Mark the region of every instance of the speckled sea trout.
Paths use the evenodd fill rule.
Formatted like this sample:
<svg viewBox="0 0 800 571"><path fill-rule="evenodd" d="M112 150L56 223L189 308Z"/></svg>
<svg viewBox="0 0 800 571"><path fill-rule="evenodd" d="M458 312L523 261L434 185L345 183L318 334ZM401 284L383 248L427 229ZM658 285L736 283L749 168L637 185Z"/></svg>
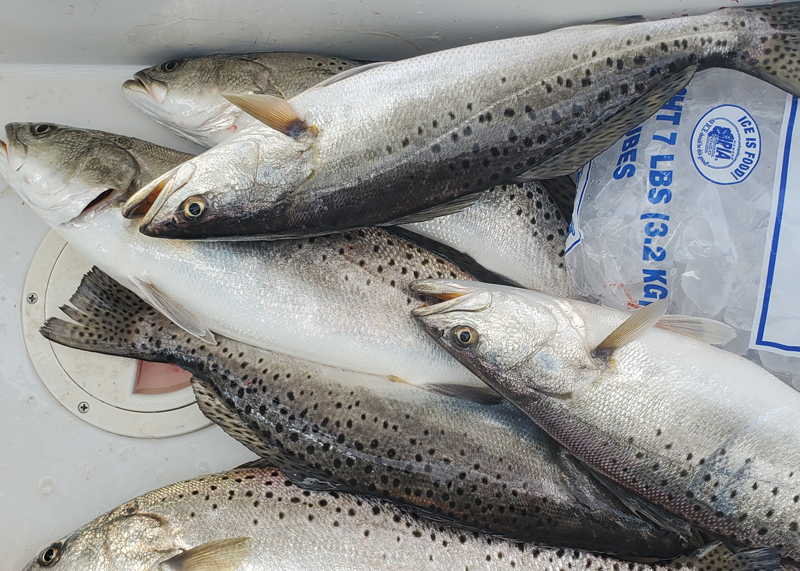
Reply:
<svg viewBox="0 0 800 571"><path fill-rule="evenodd" d="M723 343L731 338L726 325L697 318L663 315L667 302L657 302L631 315L619 311L524 290L458 282L427 280L414 284L414 290L448 301L415 310L415 315L432 337L496 390L508 398L586 464L640 496L703 529L747 546L777 546L785 557L800 559L800 395L754 363L703 342Z"/></svg>
<svg viewBox="0 0 800 571"><path fill-rule="evenodd" d="M356 67L364 62L312 54L285 52L217 55L169 61L140 71L123 84L123 91L129 100L148 116L181 136L205 147L216 145L242 129L255 125L257 121L223 98L220 93L249 94L266 94L288 99L338 73Z"/></svg>
<svg viewBox="0 0 800 571"><path fill-rule="evenodd" d="M293 242L196 243L150 239L137 231L135 224L120 215L120 192L135 190L152 171L177 155L174 151L125 137L49 124L13 123L6 127L7 145L0 146L0 172L31 207L88 260L152 304L188 332L213 343L211 331L249 344L327 365L400 379L418 384L451 384L483 387L483 383L427 337L407 312L421 302L408 294L407 286L415 277L470 277L464 271L416 244L381 229L369 229Z"/></svg>
<svg viewBox="0 0 800 571"><path fill-rule="evenodd" d="M708 571L777 571L778 561L774 550L760 550L733 554L720 544L709 545L694 555L657 566L635 564L574 550L540 548L530 544L512 543L483 534L468 533L401 509L387 502L356 495L301 490L283 481L283 475L273 468L245 467L233 471L180 482L132 499L44 549L24 571L151 571L158 570L205 571L269 571L484 570L514 570L590 569L600 571L671 571L701 569Z"/></svg>
<svg viewBox="0 0 800 571"><path fill-rule="evenodd" d="M86 275L65 311L77 324L51 317L41 331L48 339L79 349L178 365L194 374L193 384L200 407L208 417L303 487L364 493L416 506L475 530L488 531L518 540L625 555L671 557L685 552L694 545L635 516L584 467L512 405L496 401L490 406L429 392L379 377L331 368L255 348L220 336L215 347L189 336L137 297L96 269Z"/></svg>
<svg viewBox="0 0 800 571"><path fill-rule="evenodd" d="M573 172L663 105L701 68L723 65L763 78L795 95L800 95L795 54L798 43L800 5L791 3L764 7L723 9L708 15L628 24L590 24L542 34L466 46L383 65L364 66L341 74L287 101L268 95L229 96L230 100L271 127L253 128L196 157L142 188L126 205L126 214L144 210L142 202L159 194L142 222L141 231L152 236L193 239L262 237L271 238L321 234L345 228L390 223L413 216L418 219L443 213L439 206L522 175L548 178Z"/></svg>
<svg viewBox="0 0 800 571"><path fill-rule="evenodd" d="M559 296L574 297L575 293L563 264L565 239L576 186L567 176L543 184L537 181L493 187L466 209L451 215L406 225L407 230L455 249L503 278L521 286ZM299 93L287 88L277 89L290 81L309 82L315 77L352 68L356 64L345 60L300 54L242 54L171 61L137 73L135 79L125 82L123 88L129 99L159 123L208 148L232 137L243 128L258 122L223 98L220 93L239 95L267 93L288 98ZM297 66L297 74L291 74L291 66ZM277 86L271 87L267 72Z"/></svg>

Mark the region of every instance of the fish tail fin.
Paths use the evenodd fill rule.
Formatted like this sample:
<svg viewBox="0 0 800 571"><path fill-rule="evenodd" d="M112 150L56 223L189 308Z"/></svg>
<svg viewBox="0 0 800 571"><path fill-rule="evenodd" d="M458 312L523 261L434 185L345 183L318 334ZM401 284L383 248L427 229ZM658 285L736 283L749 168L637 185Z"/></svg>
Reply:
<svg viewBox="0 0 800 571"><path fill-rule="evenodd" d="M745 571L777 571L781 569L780 554L779 550L775 548L766 548L746 550L735 553L721 542L716 542L705 546L691 555L680 558L674 561L698 569L707 569L711 571L718 571L734 569Z"/></svg>
<svg viewBox="0 0 800 571"><path fill-rule="evenodd" d="M82 278L79 287L70 299L71 306L62 306L62 311L76 323L53 317L49 318L40 329L41 334L50 341L80 350L157 362L171 362L166 341L176 334L186 335L183 331L141 299L100 270L95 267Z"/></svg>
<svg viewBox="0 0 800 571"><path fill-rule="evenodd" d="M743 14L741 19L735 16L727 19L731 25L740 26L748 39L746 46L740 46L741 52L734 57L734 68L759 78L772 84L795 96L800 97L800 1L790 3L729 9ZM723 10L718 13L724 16L728 10Z"/></svg>

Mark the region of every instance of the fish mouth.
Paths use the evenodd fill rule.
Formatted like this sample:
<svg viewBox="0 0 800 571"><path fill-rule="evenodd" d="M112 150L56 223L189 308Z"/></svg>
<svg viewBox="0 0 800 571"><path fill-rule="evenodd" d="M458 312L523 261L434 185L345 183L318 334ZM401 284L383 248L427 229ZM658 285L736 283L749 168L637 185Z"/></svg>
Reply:
<svg viewBox="0 0 800 571"><path fill-rule="evenodd" d="M143 224L140 229L151 222L153 217L173 191L177 190L186 184L191 178L197 168L192 162L186 162L137 190L125 203L122 208L123 217L130 219L144 216Z"/></svg>
<svg viewBox="0 0 800 571"><path fill-rule="evenodd" d="M451 280L428 279L412 282L409 287L412 292L443 301L437 304L422 306L411 311L412 315L417 318L454 311L468 311L472 312L484 310L491 305L492 297L491 293L475 282L470 282Z"/></svg>
<svg viewBox="0 0 800 571"><path fill-rule="evenodd" d="M157 80L151 78L142 72L136 72L132 80L128 80L123 83L123 90L130 92L140 93L148 97L157 105L161 105L166 98L168 90L166 84Z"/></svg>
<svg viewBox="0 0 800 571"><path fill-rule="evenodd" d="M5 126L6 140L3 144L3 150L2 154L12 171L17 172L24 163L27 156L27 146L19 140L13 123L10 123Z"/></svg>

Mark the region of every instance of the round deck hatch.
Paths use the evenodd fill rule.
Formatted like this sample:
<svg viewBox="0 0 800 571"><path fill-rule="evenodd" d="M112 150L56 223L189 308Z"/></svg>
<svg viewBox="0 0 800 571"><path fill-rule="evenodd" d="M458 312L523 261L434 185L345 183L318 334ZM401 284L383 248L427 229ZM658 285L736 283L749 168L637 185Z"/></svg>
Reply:
<svg viewBox="0 0 800 571"><path fill-rule="evenodd" d="M93 266L74 250L55 231L50 231L35 254L27 275L21 306L24 341L33 365L47 388L59 402L80 419L109 432L126 436L144 438L160 438L189 433L209 425L210 421L199 411L192 389L186 386L172 391L155 394L150 390L134 393L134 385L143 364L136 360L81 351L52 343L40 334L39 329L49 316L69 320L59 308L67 303L79 285L82 277ZM170 365L162 365L156 374L171 375ZM148 370L145 374L152 375L154 371Z"/></svg>

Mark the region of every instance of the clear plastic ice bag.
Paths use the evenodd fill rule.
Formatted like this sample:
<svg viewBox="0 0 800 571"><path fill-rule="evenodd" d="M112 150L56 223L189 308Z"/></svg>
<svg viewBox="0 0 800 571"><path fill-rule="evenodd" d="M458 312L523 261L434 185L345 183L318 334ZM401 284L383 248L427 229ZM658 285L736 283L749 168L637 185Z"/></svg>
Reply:
<svg viewBox="0 0 800 571"><path fill-rule="evenodd" d="M800 210L800 174L792 176L791 144L797 100L755 78L734 71L713 69L699 73L686 88L654 115L581 170L578 176L578 193L565 255L567 267L579 292L607 306L627 310L670 295L669 313L710 317L730 324L739 335L725 347L759 362L800 389L800 304L793 300L792 281L800 278L799 262Z"/></svg>

